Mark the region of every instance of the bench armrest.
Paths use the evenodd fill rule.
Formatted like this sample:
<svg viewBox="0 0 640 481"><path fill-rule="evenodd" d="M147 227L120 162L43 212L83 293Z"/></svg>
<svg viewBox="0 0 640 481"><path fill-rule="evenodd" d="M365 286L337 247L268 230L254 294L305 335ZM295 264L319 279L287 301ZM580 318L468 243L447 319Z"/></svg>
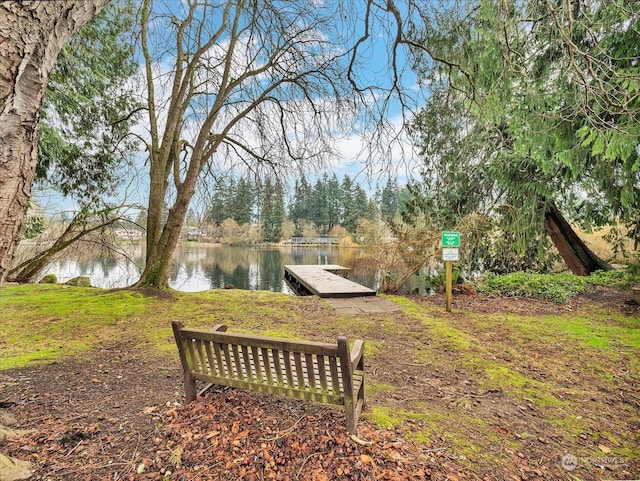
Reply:
<svg viewBox="0 0 640 481"><path fill-rule="evenodd" d="M364 342L361 340L356 340L351 351L350 358L353 370L360 370L362 369L359 365L364 353Z"/></svg>

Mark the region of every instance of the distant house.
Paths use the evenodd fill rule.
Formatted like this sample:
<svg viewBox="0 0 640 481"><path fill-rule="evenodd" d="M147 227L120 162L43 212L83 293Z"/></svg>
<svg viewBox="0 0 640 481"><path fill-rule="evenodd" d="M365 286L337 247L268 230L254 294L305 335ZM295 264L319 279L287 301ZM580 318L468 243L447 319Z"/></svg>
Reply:
<svg viewBox="0 0 640 481"><path fill-rule="evenodd" d="M339 240L337 237L328 236L324 235L326 236L320 236L315 239L314 243L319 244L337 244Z"/></svg>
<svg viewBox="0 0 640 481"><path fill-rule="evenodd" d="M331 245L338 244L339 239L336 237L324 235L322 235L312 238L308 238L304 236L292 236L290 240L283 242L286 244L293 244L297 245L308 244L314 244Z"/></svg>

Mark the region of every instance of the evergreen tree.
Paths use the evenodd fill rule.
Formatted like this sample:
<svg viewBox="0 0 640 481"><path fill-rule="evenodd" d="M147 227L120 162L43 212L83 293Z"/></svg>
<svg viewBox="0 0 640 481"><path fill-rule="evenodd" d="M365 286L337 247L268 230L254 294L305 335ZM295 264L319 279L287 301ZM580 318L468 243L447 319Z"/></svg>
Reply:
<svg viewBox="0 0 640 481"><path fill-rule="evenodd" d="M349 232L354 232L359 219L374 219L378 216L374 213L372 216L369 208L370 204L370 201L365 191L359 184L355 184L352 192L353 210L351 216L353 225Z"/></svg>
<svg viewBox="0 0 640 481"><path fill-rule="evenodd" d="M348 175L345 175L341 184L341 212L340 217L342 226L350 232L354 232L356 222L357 222L356 214L355 195L355 188L356 186Z"/></svg>
<svg viewBox="0 0 640 481"><path fill-rule="evenodd" d="M398 214L400 209L399 194L399 190L397 180L389 178L379 195L379 203L380 215L385 219L393 219Z"/></svg>
<svg viewBox="0 0 640 481"><path fill-rule="evenodd" d="M363 218L376 219L378 215L378 209L373 201L369 199L364 189L346 174L341 183L335 174L329 175L325 174L317 180L312 188L304 175L295 182L293 189L293 198L289 208L289 218L294 222L296 234L303 234L304 230L309 228L309 222L313 223L318 232L325 234L338 225L346 228L348 232L354 233L359 220Z"/></svg>
<svg viewBox="0 0 640 481"><path fill-rule="evenodd" d="M296 179L294 187L294 193L289 216L295 225L297 233L302 233L302 228L305 222L312 220L313 190L303 173L299 179L301 180Z"/></svg>
<svg viewBox="0 0 640 481"><path fill-rule="evenodd" d="M263 240L267 242L279 242L282 237L282 229L285 218L284 193L281 182L278 180L274 183L271 178L267 178L264 184L262 200L261 219L261 223Z"/></svg>
<svg viewBox="0 0 640 481"><path fill-rule="evenodd" d="M220 226L224 220L230 217L229 204L229 192L232 186L224 179L218 179L215 184L213 193L211 197L206 220Z"/></svg>
<svg viewBox="0 0 640 481"><path fill-rule="evenodd" d="M290 203L288 209L288 219L295 223L299 220L300 204L300 181L296 178L294 183L293 190L293 195Z"/></svg>
<svg viewBox="0 0 640 481"><path fill-rule="evenodd" d="M369 200L366 193L359 184L355 182L346 174L341 184L342 196L342 211L341 224L351 233L355 233L357 225L359 220L370 216L368 212L369 206Z"/></svg>
<svg viewBox="0 0 640 481"><path fill-rule="evenodd" d="M328 216L327 232L331 231L333 227L341 224L341 216L343 201L343 193L339 182L335 173L325 181L326 189L326 209Z"/></svg>
<svg viewBox="0 0 640 481"><path fill-rule="evenodd" d="M640 40L637 28L640 12L637 2L509 2L463 2L454 10L438 13L429 27L416 35L414 45L428 45L428 58L418 59L416 71L430 91L428 105L418 117L420 147L425 154L425 167L439 175L438 200L445 196L463 210L477 202L479 211L488 206L510 238L512 249L523 255L536 246L542 256L547 253L538 239L547 232L571 271L583 275L609 267L580 240L559 209L585 226L626 223L630 236L640 240L639 138L640 98L638 94L638 59L640 55ZM447 64L433 67L432 55L449 60ZM455 154L464 149L473 155L460 158ZM449 119L464 119L454 129ZM460 190L463 181L472 188ZM454 181L441 173L452 172ZM425 183L432 185L434 179L426 178Z"/></svg>
<svg viewBox="0 0 640 481"><path fill-rule="evenodd" d="M250 180L241 177L235 187L235 189L231 203L231 217L240 225L251 223L253 219L255 202L255 193L254 188Z"/></svg>
<svg viewBox="0 0 640 481"><path fill-rule="evenodd" d="M377 203L374 198L370 198L367 203L366 211L363 218L369 221L376 221L380 215L380 211Z"/></svg>
<svg viewBox="0 0 640 481"><path fill-rule="evenodd" d="M138 118L135 114L140 108L135 99L133 87L127 86L139 67L134 58L134 45L130 34L135 20L134 8L129 0L120 0L107 6L63 47L49 81L43 104L36 181L52 187L64 195L72 197L82 207L95 208L98 203L103 205L105 194L112 194L123 180L121 167L136 147L129 132Z"/></svg>
<svg viewBox="0 0 640 481"><path fill-rule="evenodd" d="M325 234L328 232L329 218L329 211L327 197L327 187L328 177L325 173L322 178L317 180L313 188L311 211L312 217L311 219L315 224L320 232Z"/></svg>

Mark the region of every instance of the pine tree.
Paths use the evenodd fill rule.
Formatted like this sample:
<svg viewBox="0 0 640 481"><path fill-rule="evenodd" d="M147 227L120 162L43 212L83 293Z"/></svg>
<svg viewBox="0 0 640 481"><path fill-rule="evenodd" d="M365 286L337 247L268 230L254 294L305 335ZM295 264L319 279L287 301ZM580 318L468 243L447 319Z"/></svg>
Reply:
<svg viewBox="0 0 640 481"><path fill-rule="evenodd" d="M267 178L263 189L261 217L262 236L264 241L269 242L280 242L282 235L282 227L285 219L284 192L281 182L278 179L275 183L269 178Z"/></svg>
<svg viewBox="0 0 640 481"><path fill-rule="evenodd" d="M335 173L326 182L326 204L328 219L327 232L329 231L341 223L341 214L343 202L343 196L340 184Z"/></svg>
<svg viewBox="0 0 640 481"><path fill-rule="evenodd" d="M294 194L289 216L296 226L296 232L301 235L305 221L311 221L313 216L312 212L313 198L313 190L303 173L299 181L296 179L294 187Z"/></svg>
<svg viewBox="0 0 640 481"><path fill-rule="evenodd" d="M400 205L398 196L399 192L397 181L394 179L388 179L387 183L380 193L380 215L386 219L392 219L399 213Z"/></svg>
<svg viewBox="0 0 640 481"><path fill-rule="evenodd" d="M241 177L235 187L231 201L231 217L240 225L251 223L254 215L255 197L254 187L248 179Z"/></svg>
<svg viewBox="0 0 640 481"><path fill-rule="evenodd" d="M230 185L225 179L221 179L216 182L213 193L211 197L207 214L207 221L214 223L218 226L220 226L224 220L230 217L228 208L229 202L228 194L230 189Z"/></svg>
<svg viewBox="0 0 640 481"><path fill-rule="evenodd" d="M329 229L329 211L327 197L327 189L328 177L326 173L322 178L317 180L314 186L312 196L311 219L315 224L320 232L326 234Z"/></svg>

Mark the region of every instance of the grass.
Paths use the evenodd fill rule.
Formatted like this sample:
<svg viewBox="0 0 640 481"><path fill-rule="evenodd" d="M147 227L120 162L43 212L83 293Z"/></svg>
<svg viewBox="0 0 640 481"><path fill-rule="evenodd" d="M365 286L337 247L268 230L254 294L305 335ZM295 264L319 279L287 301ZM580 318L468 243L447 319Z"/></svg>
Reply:
<svg viewBox="0 0 640 481"><path fill-rule="evenodd" d="M581 457L597 456L593 446L603 444L619 455L638 460L637 439L630 428L640 422L633 400L638 399L640 379L640 319L592 306L560 315L516 315L505 313L444 312L445 307L401 297L385 296L402 307L403 313L340 316L319 298L295 298L277 293L234 290L215 290L198 293L173 292L158 297L142 291L63 288L58 285L6 286L0 292L0 371L56 361L66 356L81 356L101 345L126 341L149 355L177 359L169 321L177 319L192 327L206 327L218 323L227 324L232 331L275 337L333 341L338 334L365 339L365 358L368 366L367 389L368 408L363 415L380 428L396 430L414 443L424 444L426 449L445 449L467 468L479 463L503 465L513 458L505 453L529 452L538 439L553 439L553 451L545 454L550 458L565 451ZM585 445L583 439L591 439L592 446Z"/></svg>
<svg viewBox="0 0 640 481"><path fill-rule="evenodd" d="M5 287L0 293L0 300L2 307L0 334L4 342L0 346L0 369L25 366L37 362L51 362L64 355L71 355L88 350L106 339L117 338L121 333L131 331L132 323L137 329L149 324L154 304L152 300L132 291L106 291L82 288L63 288L58 285L43 285L37 287L33 286Z"/></svg>
<svg viewBox="0 0 640 481"><path fill-rule="evenodd" d="M460 366L465 378L475 379L481 393L496 390L512 399L516 405L528 405L554 427L551 431L564 445L572 445L599 423L599 417L620 416L620 412L606 413L611 408L594 393L598 391L637 389L640 373L638 360L640 333L640 318L611 313L607 310L590 308L585 312L578 311L568 315L531 315L477 314L465 315L465 320L460 322L460 313L454 312L448 317L404 299L399 302L405 306L405 312L420 321L434 338L430 344L440 351L449 352L449 356L434 355L434 365L444 365L448 356L450 362ZM636 460L640 454L632 448L638 439L625 437L616 439L613 451ZM457 418L469 409L467 398L461 398L463 402L454 401L455 415L449 410L449 415ZM457 433L457 426L442 422L440 432ZM514 442L512 449L523 449L525 436L519 432L520 439ZM455 440L461 452L470 452L465 440ZM638 422L638 417L629 407L632 422ZM488 437L492 430L479 428ZM441 408L440 412L446 420L447 410ZM604 438L604 433L597 430L595 436ZM498 461L491 453L485 453L488 458Z"/></svg>
<svg viewBox="0 0 640 481"><path fill-rule="evenodd" d="M0 316L0 370L56 361L63 356L72 356L88 350L104 342L116 342L128 339L141 346L148 345L150 351L173 352L174 347L166 341L173 339L169 321L175 319L182 320L194 327L206 327L218 323L235 324L239 331L248 332L261 331L262 335L277 337L295 337L296 325L301 320L286 309L291 297L265 292L252 296L246 291L237 291L230 295L216 291L188 294L178 292L158 297L145 295L142 291L124 290L105 290L90 288L64 288L60 285L34 285L30 286L6 286L0 292L1 311ZM273 318L281 318L282 328L273 329Z"/></svg>

